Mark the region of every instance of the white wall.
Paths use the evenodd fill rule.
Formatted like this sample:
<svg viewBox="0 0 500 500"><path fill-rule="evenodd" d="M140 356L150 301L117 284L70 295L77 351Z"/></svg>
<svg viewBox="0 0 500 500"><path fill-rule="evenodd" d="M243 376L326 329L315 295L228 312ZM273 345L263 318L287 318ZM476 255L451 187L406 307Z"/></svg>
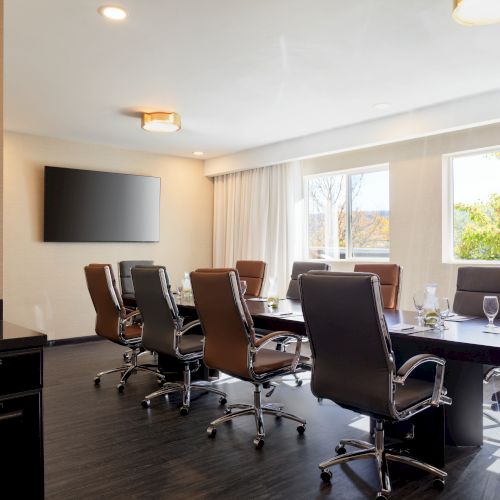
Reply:
<svg viewBox="0 0 500 500"><path fill-rule="evenodd" d="M156 263L166 265L173 283L179 282L184 271L212 265L213 182L203 175L203 161L184 159L18 134L6 133L4 145L4 255L4 320L46 332L51 340L93 334L95 316L85 282L83 267L90 262L112 263L117 275L117 261L135 259L153 259ZM161 178L161 214L160 243L43 243L43 170L45 165L157 176Z"/></svg>
<svg viewBox="0 0 500 500"><path fill-rule="evenodd" d="M390 260L403 266L404 270L403 278L402 307L413 309L412 294L418 288L429 282L438 282L439 294L453 298L456 282L457 264L442 263L442 154L500 145L500 128L499 124L393 144L322 157L303 161L303 174L306 175L385 163L389 164L390 176ZM351 271L355 264L351 262L333 263L333 269L341 271Z"/></svg>

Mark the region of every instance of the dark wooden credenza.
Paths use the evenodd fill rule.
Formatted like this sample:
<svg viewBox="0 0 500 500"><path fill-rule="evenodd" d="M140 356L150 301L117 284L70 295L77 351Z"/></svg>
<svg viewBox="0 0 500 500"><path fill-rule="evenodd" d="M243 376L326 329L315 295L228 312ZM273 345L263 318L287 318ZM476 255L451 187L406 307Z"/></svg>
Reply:
<svg viewBox="0 0 500 500"><path fill-rule="evenodd" d="M20 498L43 499L44 495L43 425L42 420L43 354L43 347L47 341L46 335L0 320L0 475L2 479L0 487L0 498Z"/></svg>

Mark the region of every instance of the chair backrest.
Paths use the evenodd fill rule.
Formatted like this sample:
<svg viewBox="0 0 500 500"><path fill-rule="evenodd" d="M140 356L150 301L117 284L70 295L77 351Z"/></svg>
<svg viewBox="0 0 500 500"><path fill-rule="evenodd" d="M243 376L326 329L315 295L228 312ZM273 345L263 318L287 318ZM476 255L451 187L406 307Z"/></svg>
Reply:
<svg viewBox="0 0 500 500"><path fill-rule="evenodd" d="M457 281L457 288L454 299L453 306L454 312L465 315L484 316L483 307L483 299L485 295L496 295L500 302L500 267L471 267L462 267L458 268Z"/></svg>
<svg viewBox="0 0 500 500"><path fill-rule="evenodd" d="M286 298L291 299L300 300L300 291L299 287L298 278L300 275L312 270L327 271L330 269L329 264L324 262L303 262L297 261L293 263L290 283L287 291Z"/></svg>
<svg viewBox="0 0 500 500"><path fill-rule="evenodd" d="M87 285L96 313L95 332L99 335L119 343L119 338L118 334L121 320L125 316L125 311L116 283L111 265L107 264L90 264L84 268Z"/></svg>
<svg viewBox="0 0 500 500"><path fill-rule="evenodd" d="M247 285L246 296L255 297L259 297L261 293L264 281L266 268L266 264L264 261L238 260L235 266L239 274L240 279L246 281Z"/></svg>
<svg viewBox="0 0 500 500"><path fill-rule="evenodd" d="M205 338L204 351L204 361L206 365L212 368L221 370L231 375L245 378L249 378L248 363L248 347L255 342L255 334L251 317L242 298L237 269L199 269L191 273L191 282L196 309L199 317Z"/></svg>
<svg viewBox="0 0 500 500"><path fill-rule="evenodd" d="M142 338L142 345L148 350L172 356L176 356L176 327L180 327L180 320L177 306L170 289L170 283L165 266L136 266L131 270L137 305L143 319Z"/></svg>
<svg viewBox="0 0 500 500"><path fill-rule="evenodd" d="M299 280L304 318L313 356L313 367L311 383L311 389L316 396L330 399L346 407L379 416L391 416L392 375L395 369L391 344L383 313L379 277L374 274L312 271L300 276Z"/></svg>
<svg viewBox="0 0 500 500"><path fill-rule="evenodd" d="M153 265L154 261L152 260L128 260L119 262L119 273L121 289L122 293L122 297L127 298L134 298L134 287L132 279L131 271L134 267L139 266L149 266Z"/></svg>
<svg viewBox="0 0 500 500"><path fill-rule="evenodd" d="M356 264L354 268L354 272L372 273L378 275L380 279L381 290L384 308L389 309L397 309L399 305L399 301L402 284L402 267L396 264Z"/></svg>

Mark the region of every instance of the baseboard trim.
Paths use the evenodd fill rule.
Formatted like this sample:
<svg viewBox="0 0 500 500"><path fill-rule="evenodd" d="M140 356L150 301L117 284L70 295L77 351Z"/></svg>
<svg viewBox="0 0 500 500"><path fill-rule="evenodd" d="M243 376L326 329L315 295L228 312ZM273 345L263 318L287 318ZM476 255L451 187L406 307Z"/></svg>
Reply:
<svg viewBox="0 0 500 500"><path fill-rule="evenodd" d="M106 340L106 339L97 335L93 335L89 336L84 336L51 340L46 343L49 347L65 345L69 345L85 343Z"/></svg>

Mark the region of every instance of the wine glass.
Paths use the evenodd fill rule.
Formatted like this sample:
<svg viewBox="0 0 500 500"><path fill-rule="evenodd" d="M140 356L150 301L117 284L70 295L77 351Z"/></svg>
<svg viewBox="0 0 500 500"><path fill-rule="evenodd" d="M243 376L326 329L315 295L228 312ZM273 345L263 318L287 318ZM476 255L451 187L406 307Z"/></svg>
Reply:
<svg viewBox="0 0 500 500"><path fill-rule="evenodd" d="M444 329L444 321L448 317L450 312L450 307L449 300L447 297L443 297L439 299L438 305L440 320L439 326L441 330Z"/></svg>
<svg viewBox="0 0 500 500"><path fill-rule="evenodd" d="M245 296L247 289L247 281L245 280L240 280L240 284L241 294L243 296Z"/></svg>
<svg viewBox="0 0 500 500"><path fill-rule="evenodd" d="M418 290L413 296L413 300L417 314L417 319L419 322L422 320L424 307L425 296L425 292L422 290Z"/></svg>
<svg viewBox="0 0 500 500"><path fill-rule="evenodd" d="M485 326L488 328L494 328L495 326L493 322L499 311L499 304L498 297L494 296L485 296L483 300L483 310L485 314L489 321L488 325Z"/></svg>

